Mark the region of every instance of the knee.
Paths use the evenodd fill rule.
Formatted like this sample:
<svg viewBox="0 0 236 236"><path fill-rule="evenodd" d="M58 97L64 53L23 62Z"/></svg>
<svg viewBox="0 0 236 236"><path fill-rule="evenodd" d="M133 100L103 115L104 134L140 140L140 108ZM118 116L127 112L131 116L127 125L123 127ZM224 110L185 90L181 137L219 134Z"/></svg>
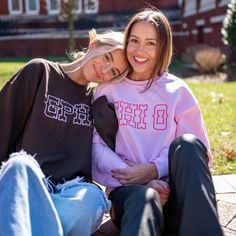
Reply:
<svg viewBox="0 0 236 236"><path fill-rule="evenodd" d="M202 157L204 161L207 161L207 150L205 146L198 138L191 134L185 134L177 138L171 143L169 151L169 156L170 162L174 162L178 161L178 165L182 163L189 164L187 165L193 164L193 160L197 160L198 162Z"/></svg>
<svg viewBox="0 0 236 236"><path fill-rule="evenodd" d="M135 186L130 186L130 188L133 188L132 191L127 200L127 205L133 206L137 207L138 206L146 207L149 203L152 208L159 208L160 203L160 199L158 193L152 188L147 187L142 185L139 185Z"/></svg>
<svg viewBox="0 0 236 236"><path fill-rule="evenodd" d="M185 134L181 136L173 140L173 141L170 146L170 149L175 149L179 146L186 148L186 147L190 147L196 144L197 140L197 139L194 135L190 134Z"/></svg>
<svg viewBox="0 0 236 236"><path fill-rule="evenodd" d="M2 164L2 173L7 172L23 173L36 172L34 171L38 169L41 176L44 177L38 164L36 160L30 155L23 151L18 152L14 153L11 154L9 160Z"/></svg>
<svg viewBox="0 0 236 236"><path fill-rule="evenodd" d="M154 220L156 225L157 223L162 229L162 223L163 217L162 206L160 200L159 194L152 188L144 186L140 185L142 186L136 186L134 187L135 191L133 191L133 193L129 198L125 205L126 210L125 210L127 215L130 215L138 219L139 219L140 216L143 220L147 221L150 220Z"/></svg>

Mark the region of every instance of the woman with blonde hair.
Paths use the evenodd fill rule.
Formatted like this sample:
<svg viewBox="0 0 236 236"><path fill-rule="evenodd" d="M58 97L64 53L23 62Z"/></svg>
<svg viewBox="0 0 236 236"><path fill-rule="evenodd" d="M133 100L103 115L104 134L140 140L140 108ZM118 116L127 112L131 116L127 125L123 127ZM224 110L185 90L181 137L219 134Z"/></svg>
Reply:
<svg viewBox="0 0 236 236"><path fill-rule="evenodd" d="M93 176L102 184L108 187L109 198L112 202L111 217L116 226L120 229L120 236L162 235L163 231L184 236L206 236L210 235L219 236L223 235L218 219L214 188L208 165L210 165L212 160L208 138L198 102L186 83L168 72L168 68L172 57L172 34L169 21L161 11L148 9L136 14L130 21L125 31L125 45L126 55L131 68L127 77L114 85L109 83L96 87L95 98L105 95L110 103L114 103L119 124L115 142L115 152L108 148L96 132L94 136L93 147Z"/></svg>
<svg viewBox="0 0 236 236"><path fill-rule="evenodd" d="M93 29L90 33L90 42L87 52L80 54L79 58L73 62L61 64L42 59L33 59L15 74L0 91L0 106L2 114L0 118L0 160L2 164L0 172L0 236L10 235L15 236L21 235L28 236L68 236L77 235L90 236L99 227L104 213L110 210L110 203L99 188L92 182L91 173L91 162L93 127L93 121L90 110L91 106L92 92L90 82L101 83L118 80L127 74L128 65L124 53L123 41L125 36L121 33L112 31L98 34Z"/></svg>

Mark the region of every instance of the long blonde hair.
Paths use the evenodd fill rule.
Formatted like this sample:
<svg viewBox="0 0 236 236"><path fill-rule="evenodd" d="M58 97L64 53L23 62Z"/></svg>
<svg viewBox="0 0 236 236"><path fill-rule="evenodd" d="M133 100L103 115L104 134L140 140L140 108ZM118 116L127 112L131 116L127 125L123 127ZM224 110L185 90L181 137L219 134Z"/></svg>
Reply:
<svg viewBox="0 0 236 236"><path fill-rule="evenodd" d="M152 72L150 80L149 80L145 90L149 88L157 76L161 76L163 73L167 71L170 63L171 62L173 46L172 43L172 32L170 24L166 16L160 10L147 8L133 16L131 20L129 22L125 30L125 51L126 51L130 35L133 25L137 22L148 22L152 23L155 27L156 28L159 39L158 51L157 52L159 55L153 71ZM132 67L129 72L132 73Z"/></svg>

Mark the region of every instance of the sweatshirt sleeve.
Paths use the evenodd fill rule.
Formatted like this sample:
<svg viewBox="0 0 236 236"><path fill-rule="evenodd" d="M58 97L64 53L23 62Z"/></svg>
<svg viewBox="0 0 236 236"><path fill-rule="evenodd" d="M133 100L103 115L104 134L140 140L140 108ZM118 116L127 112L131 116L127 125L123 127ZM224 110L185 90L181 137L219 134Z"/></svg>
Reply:
<svg viewBox="0 0 236 236"><path fill-rule="evenodd" d="M103 185L107 187L116 187L121 186L120 182L116 179L112 177L112 170L118 168L126 168L130 167L115 153L115 146L114 148L116 132L118 128L118 124L116 116L114 111L112 112L113 109L111 109L105 104L109 104L104 102L100 103L103 100L97 98L102 98L100 97L107 93L103 91L103 86L99 85L94 92L94 98L95 102L100 100L99 104L93 103L93 109L94 109L93 113L95 116L97 124L95 127L93 138L92 163L92 175L94 180ZM113 144L109 146L111 139ZM103 122L98 119L103 119ZM105 127L109 125L111 127ZM99 130L95 129L98 128Z"/></svg>
<svg viewBox="0 0 236 236"><path fill-rule="evenodd" d="M212 156L210 150L210 146L209 141L207 135L205 124L198 104L195 104L192 108L180 114L177 118L177 124L176 137L180 136L184 134L192 134L194 135L203 142L206 147L208 151L209 165L211 165L212 161Z"/></svg>
<svg viewBox="0 0 236 236"><path fill-rule="evenodd" d="M92 153L93 157L92 164L93 168L92 169L92 175L94 180L103 185L107 187L116 187L121 186L120 182L116 179L112 177L112 172L110 172L114 169L121 168L128 168L129 166L113 151L106 145L100 137L96 130L94 131L93 144L93 149Z"/></svg>
<svg viewBox="0 0 236 236"><path fill-rule="evenodd" d="M0 107L1 111L0 122L0 162L4 160L8 159L9 154L15 150L15 146L16 142L24 128L27 118L31 110L38 86L40 82L39 78L41 78L42 70L38 65L37 59L25 65L22 69L17 72L5 85L0 92Z"/></svg>
<svg viewBox="0 0 236 236"><path fill-rule="evenodd" d="M155 165L157 169L158 173L158 178L160 179L169 175L168 166L168 154L169 148L163 148L160 153L160 154L157 159L152 162L155 164Z"/></svg>
<svg viewBox="0 0 236 236"><path fill-rule="evenodd" d="M107 146L111 148L111 150L115 151L115 144L116 136L118 128L118 120L115 111L114 105L108 102L108 101L105 95L103 95L95 100L92 104L91 107L91 111L94 121L94 125L96 129L100 136L107 145Z"/></svg>

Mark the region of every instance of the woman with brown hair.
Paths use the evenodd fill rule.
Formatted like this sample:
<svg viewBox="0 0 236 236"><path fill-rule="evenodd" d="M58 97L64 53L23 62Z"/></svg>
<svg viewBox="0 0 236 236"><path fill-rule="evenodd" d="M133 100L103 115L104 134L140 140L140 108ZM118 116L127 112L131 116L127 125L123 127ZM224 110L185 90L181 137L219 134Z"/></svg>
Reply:
<svg viewBox="0 0 236 236"><path fill-rule="evenodd" d="M115 152L108 148L96 132L94 136L93 161L93 177L102 184L108 187L109 198L112 202L111 217L116 226L120 229L120 235L154 235L161 235L163 231L178 234L182 236L196 236L223 235L218 219L214 188L208 165L212 162L208 138L198 102L186 83L168 72L168 68L172 57L172 34L169 21L163 13L157 10L147 9L135 15L128 24L125 31L125 45L126 55L131 68L127 77L114 85L110 84L98 86L95 93L95 98L105 95L110 103L114 103L119 125L116 137Z"/></svg>

